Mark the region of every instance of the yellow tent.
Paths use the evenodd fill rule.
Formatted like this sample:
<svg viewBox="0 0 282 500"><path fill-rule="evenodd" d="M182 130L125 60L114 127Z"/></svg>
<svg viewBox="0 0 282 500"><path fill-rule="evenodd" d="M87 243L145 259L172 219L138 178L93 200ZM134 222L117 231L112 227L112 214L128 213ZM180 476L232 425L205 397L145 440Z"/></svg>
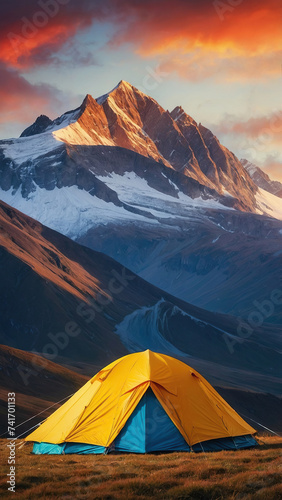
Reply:
<svg viewBox="0 0 282 500"><path fill-rule="evenodd" d="M236 448L253 446L257 443L251 435L256 431L242 419L198 372L182 362L169 356L147 350L120 358L103 369L90 380L40 426L24 440L36 442L34 449L34 453L99 453L112 450L134 452L162 451L171 450L195 451Z"/></svg>

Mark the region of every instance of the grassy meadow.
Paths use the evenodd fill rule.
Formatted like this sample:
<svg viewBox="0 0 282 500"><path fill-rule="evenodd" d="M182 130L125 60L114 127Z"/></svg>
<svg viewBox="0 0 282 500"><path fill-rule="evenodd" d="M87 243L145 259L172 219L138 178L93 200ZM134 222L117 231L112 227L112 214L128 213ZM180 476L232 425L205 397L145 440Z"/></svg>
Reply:
<svg viewBox="0 0 282 500"><path fill-rule="evenodd" d="M263 436L260 440L261 445L254 449L239 451L193 454L185 453L177 453L150 455L125 454L121 455L84 455L38 456L30 454L33 446L29 443L16 451L16 494L7 491L6 476L8 469L7 461L8 455L7 443L5 439L0 440L1 462L0 498L33 499L102 499L106 500L123 499L178 499L207 500L234 499L282 500L282 438Z"/></svg>

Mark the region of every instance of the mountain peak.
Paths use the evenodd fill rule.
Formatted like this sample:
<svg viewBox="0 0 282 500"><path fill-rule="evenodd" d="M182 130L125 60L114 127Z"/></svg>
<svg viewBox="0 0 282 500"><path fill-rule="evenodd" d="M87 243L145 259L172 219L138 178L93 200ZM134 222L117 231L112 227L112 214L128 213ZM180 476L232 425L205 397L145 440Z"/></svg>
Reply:
<svg viewBox="0 0 282 500"><path fill-rule="evenodd" d="M184 108L183 110L182 106L178 105L180 106L176 106L171 113L172 114L179 115L183 113L184 113Z"/></svg>
<svg viewBox="0 0 282 500"><path fill-rule="evenodd" d="M116 89L121 87L132 88L134 87L128 82L124 80L121 80L115 88Z"/></svg>
<svg viewBox="0 0 282 500"><path fill-rule="evenodd" d="M136 88L125 80L121 80L112 90L105 94L97 98L96 100L98 103L99 104L103 104L111 95L117 91L121 91L124 93L130 91L137 91L139 92L137 88Z"/></svg>
<svg viewBox="0 0 282 500"><path fill-rule="evenodd" d="M177 122L179 119L188 123L192 124L197 125L196 121L189 115L186 113L182 107L183 106L176 106L170 113L170 115L175 122Z"/></svg>
<svg viewBox="0 0 282 500"><path fill-rule="evenodd" d="M48 126L52 124L51 120L48 116L44 115L40 115L31 126L27 127L22 133L19 137L28 137L30 136L39 134L45 131Z"/></svg>
<svg viewBox="0 0 282 500"><path fill-rule="evenodd" d="M130 83L124 80L122 80L108 93L110 94L116 91L120 90L124 92L128 91L142 93L139 89Z"/></svg>
<svg viewBox="0 0 282 500"><path fill-rule="evenodd" d="M91 94L86 94L84 101L91 101L95 100L92 96Z"/></svg>
<svg viewBox="0 0 282 500"><path fill-rule="evenodd" d="M260 188L282 199L282 183L276 180L270 178L268 174L259 167L251 162L245 159L240 159L241 163L250 176L254 183Z"/></svg>
<svg viewBox="0 0 282 500"><path fill-rule="evenodd" d="M81 110L82 112L89 106L96 104L96 100L93 98L91 94L87 94L84 99L81 106Z"/></svg>

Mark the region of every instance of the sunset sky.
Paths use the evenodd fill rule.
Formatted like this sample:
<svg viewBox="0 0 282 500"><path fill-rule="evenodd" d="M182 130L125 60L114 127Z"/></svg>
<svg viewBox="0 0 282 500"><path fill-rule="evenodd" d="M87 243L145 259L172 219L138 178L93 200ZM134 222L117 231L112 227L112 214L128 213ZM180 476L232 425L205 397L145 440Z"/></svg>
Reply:
<svg viewBox="0 0 282 500"><path fill-rule="evenodd" d="M156 99L165 108L171 110L179 104L197 121L209 127L223 143L240 158L246 158L262 167L272 176L282 180L282 106L281 101L282 65L282 4L280 0L139 0L9 0L0 6L0 97L1 101L0 138L15 137L40 114L46 114L52 118L81 104L86 92L96 97L110 90L122 79L131 83Z"/></svg>

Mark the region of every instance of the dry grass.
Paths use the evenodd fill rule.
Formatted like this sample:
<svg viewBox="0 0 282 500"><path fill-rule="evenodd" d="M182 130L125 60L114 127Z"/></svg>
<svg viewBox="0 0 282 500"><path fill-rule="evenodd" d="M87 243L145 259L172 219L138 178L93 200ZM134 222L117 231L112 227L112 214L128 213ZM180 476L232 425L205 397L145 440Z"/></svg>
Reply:
<svg viewBox="0 0 282 500"><path fill-rule="evenodd" d="M152 455L90 455L42 456L30 455L32 447L29 443L17 451L16 481L17 485L15 498L20 499L38 499L42 500L51 498L70 499L112 500L117 499L178 499L207 500L234 499L282 500L282 438L263 437L264 444L255 449L240 451L197 454L179 453ZM7 498L13 494L7 491L6 476L8 471L6 441L0 440L1 456L1 473L0 494L1 498Z"/></svg>

